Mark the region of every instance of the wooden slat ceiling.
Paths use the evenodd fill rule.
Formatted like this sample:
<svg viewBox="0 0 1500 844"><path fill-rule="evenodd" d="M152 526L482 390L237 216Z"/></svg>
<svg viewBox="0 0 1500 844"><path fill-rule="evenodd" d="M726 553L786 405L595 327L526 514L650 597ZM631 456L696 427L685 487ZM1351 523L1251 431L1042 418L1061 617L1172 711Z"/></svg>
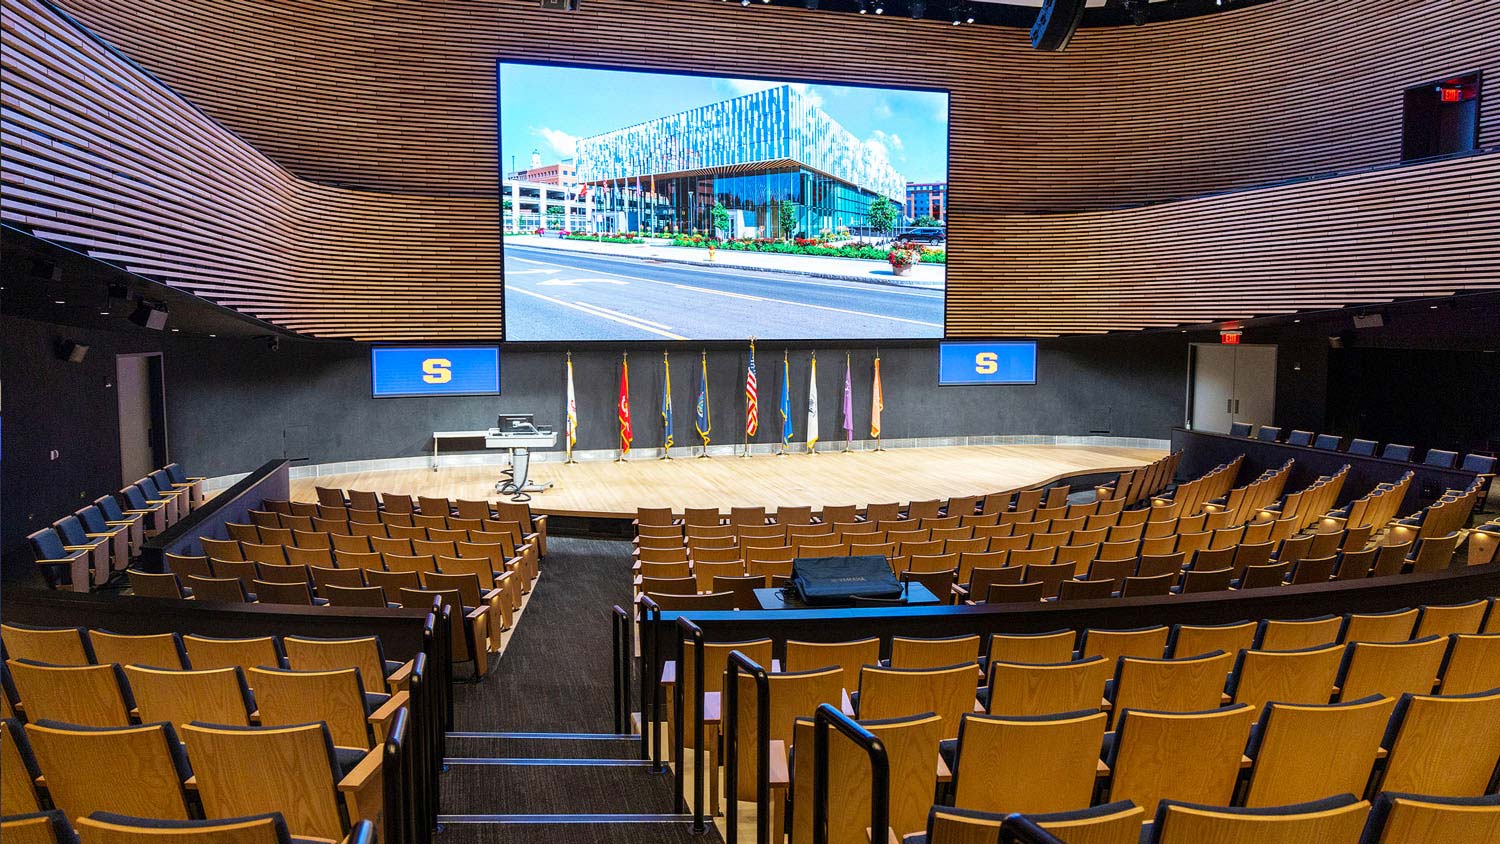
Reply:
<svg viewBox="0 0 1500 844"><path fill-rule="evenodd" d="M1500 16L1481 14L1493 2L1283 0L1227 13L1144 27L1081 31L1066 54L1032 53L1022 32L679 0L589 0L582 13L549 13L523 2L305 2L68 0L65 8L188 98L187 102L35 0L8 1L4 11L4 219L126 267L307 335L369 339L497 338L501 333L494 73L496 56L946 87L952 89L950 335L1046 335L1132 329L1500 286L1500 167L1494 154L1114 211L1102 209L1393 161L1398 156L1401 89L1409 85L1500 63ZM1500 142L1500 108L1482 112L1481 143ZM902 56L889 63L849 57Z"/></svg>

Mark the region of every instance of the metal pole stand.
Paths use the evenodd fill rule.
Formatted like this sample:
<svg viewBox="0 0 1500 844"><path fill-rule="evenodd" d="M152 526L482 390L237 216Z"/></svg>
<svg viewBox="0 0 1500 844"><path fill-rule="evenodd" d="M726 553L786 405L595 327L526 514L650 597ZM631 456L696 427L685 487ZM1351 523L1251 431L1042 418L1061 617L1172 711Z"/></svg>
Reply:
<svg viewBox="0 0 1500 844"><path fill-rule="evenodd" d="M881 444L882 441L878 436L876 442L877 443L876 448L872 450L875 452L881 452L885 451Z"/></svg>

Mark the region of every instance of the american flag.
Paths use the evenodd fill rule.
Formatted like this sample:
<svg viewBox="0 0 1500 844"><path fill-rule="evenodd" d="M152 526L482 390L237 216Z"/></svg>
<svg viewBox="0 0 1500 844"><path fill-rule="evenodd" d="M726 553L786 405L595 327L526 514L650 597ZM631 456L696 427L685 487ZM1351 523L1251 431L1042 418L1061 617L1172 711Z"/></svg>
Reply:
<svg viewBox="0 0 1500 844"><path fill-rule="evenodd" d="M758 393L754 345L752 341L750 351L745 390L746 404L746 437L754 436L758 429Z"/></svg>

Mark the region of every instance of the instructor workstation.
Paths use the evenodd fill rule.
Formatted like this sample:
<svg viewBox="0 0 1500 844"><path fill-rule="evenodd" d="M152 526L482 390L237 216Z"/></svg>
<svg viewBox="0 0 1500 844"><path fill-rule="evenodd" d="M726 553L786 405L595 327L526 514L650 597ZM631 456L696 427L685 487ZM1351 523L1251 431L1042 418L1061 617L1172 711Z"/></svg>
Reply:
<svg viewBox="0 0 1500 844"><path fill-rule="evenodd" d="M0 264L0 839L20 844L1500 844L1500 226L1500 7L1490 0L685 0L0 0Z"/></svg>

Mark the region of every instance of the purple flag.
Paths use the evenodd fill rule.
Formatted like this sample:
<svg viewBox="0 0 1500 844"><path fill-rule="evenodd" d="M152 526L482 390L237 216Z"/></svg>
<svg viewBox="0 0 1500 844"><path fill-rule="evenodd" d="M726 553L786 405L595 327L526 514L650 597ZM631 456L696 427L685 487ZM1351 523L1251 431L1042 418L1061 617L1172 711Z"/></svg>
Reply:
<svg viewBox="0 0 1500 844"><path fill-rule="evenodd" d="M852 390L852 382L849 358L846 354L846 368L842 399L842 427L846 437L846 443L852 443L853 429Z"/></svg>

